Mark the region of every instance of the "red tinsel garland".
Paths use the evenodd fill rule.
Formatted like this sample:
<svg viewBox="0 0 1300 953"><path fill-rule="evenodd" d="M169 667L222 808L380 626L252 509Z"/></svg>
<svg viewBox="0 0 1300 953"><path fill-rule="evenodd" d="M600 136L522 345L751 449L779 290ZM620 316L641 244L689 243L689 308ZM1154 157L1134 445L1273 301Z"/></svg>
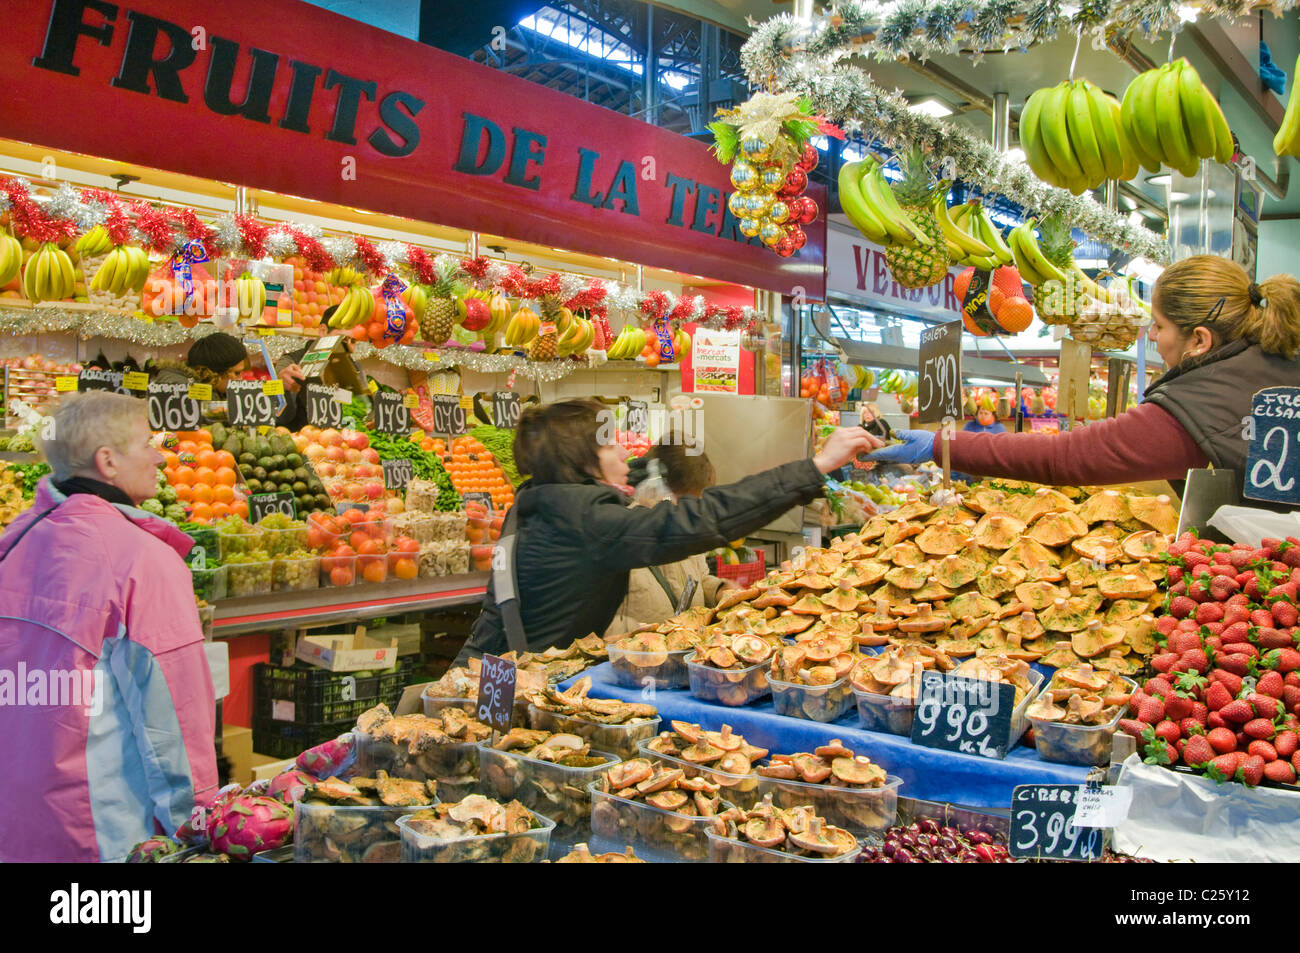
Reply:
<svg viewBox="0 0 1300 953"><path fill-rule="evenodd" d="M145 236L144 247L160 254L171 255L175 246L175 226L165 209L155 208L147 202L138 201L131 204L130 209L136 218L135 227Z"/></svg>
<svg viewBox="0 0 1300 953"><path fill-rule="evenodd" d="M490 260L482 256L479 256L475 258L466 260L461 263L461 270L463 271L477 282L481 282L485 279L487 271L491 264Z"/></svg>
<svg viewBox="0 0 1300 953"><path fill-rule="evenodd" d="M510 264L507 269L507 273L500 283L502 289L510 296L521 298L529 297L525 292L529 282L526 274L518 265Z"/></svg>
<svg viewBox="0 0 1300 953"><path fill-rule="evenodd" d="M0 190L8 195L10 203L9 215L12 226L17 234L44 243L75 235L75 225L70 221L57 219L49 215L31 196L25 185L13 179L0 180Z"/></svg>
<svg viewBox="0 0 1300 953"><path fill-rule="evenodd" d="M639 309L644 316L652 321L662 319L668 309L667 295L661 290L649 292L639 305Z"/></svg>
<svg viewBox="0 0 1300 953"><path fill-rule="evenodd" d="M198 240L203 246L206 254L211 258L216 255L215 238L215 230L205 222L190 208L172 209L173 216L180 226L188 240Z"/></svg>
<svg viewBox="0 0 1300 953"><path fill-rule="evenodd" d="M378 279L382 279L387 272L387 267L385 258L379 251L374 243L363 237L358 236L354 238L357 257L367 271Z"/></svg>
<svg viewBox="0 0 1300 953"><path fill-rule="evenodd" d="M286 231L294 239L299 251L309 269L320 272L328 271L337 266L333 258L324 248L320 241L303 233L300 229L290 226Z"/></svg>
<svg viewBox="0 0 1300 953"><path fill-rule="evenodd" d="M694 312L694 296L682 295L667 316L668 320L679 324L692 319Z"/></svg>
<svg viewBox="0 0 1300 953"><path fill-rule="evenodd" d="M249 260L263 258L266 254L266 239L270 232L270 227L250 215L236 215L235 221L240 237L243 253Z"/></svg>
<svg viewBox="0 0 1300 953"><path fill-rule="evenodd" d="M564 302L564 306L574 311L583 310L595 310L607 296L606 288L598 281L592 278L585 288Z"/></svg>
<svg viewBox="0 0 1300 953"><path fill-rule="evenodd" d="M419 246L407 244L407 257L408 263L416 279L419 283L428 285L436 283L436 277L433 256L426 250Z"/></svg>

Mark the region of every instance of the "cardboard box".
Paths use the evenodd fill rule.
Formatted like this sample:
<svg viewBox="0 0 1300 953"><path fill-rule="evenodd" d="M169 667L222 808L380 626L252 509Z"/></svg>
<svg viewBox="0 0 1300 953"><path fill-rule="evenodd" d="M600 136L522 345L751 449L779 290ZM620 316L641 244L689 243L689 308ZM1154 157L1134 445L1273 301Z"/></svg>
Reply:
<svg viewBox="0 0 1300 953"><path fill-rule="evenodd" d="M386 642L367 638L365 626L358 626L354 634L313 635L299 635L296 648L296 658L334 672L359 671L387 669L396 663L398 658L397 639L391 639Z"/></svg>
<svg viewBox="0 0 1300 953"><path fill-rule="evenodd" d="M222 746L223 756L227 758L231 765L231 780L246 786L252 782L253 741L251 728L222 725Z"/></svg>
<svg viewBox="0 0 1300 953"><path fill-rule="evenodd" d="M254 753L252 759L251 780L256 781L272 778L286 770L294 767L296 759L292 758L286 759L273 759L267 756Z"/></svg>

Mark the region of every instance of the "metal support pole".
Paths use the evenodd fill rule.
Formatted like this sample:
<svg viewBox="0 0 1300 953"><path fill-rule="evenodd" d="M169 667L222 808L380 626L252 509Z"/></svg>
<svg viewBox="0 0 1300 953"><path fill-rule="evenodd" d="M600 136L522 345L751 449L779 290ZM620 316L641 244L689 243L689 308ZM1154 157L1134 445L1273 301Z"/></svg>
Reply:
<svg viewBox="0 0 1300 953"><path fill-rule="evenodd" d="M1108 179L1105 183L1104 197L1106 206L1110 211L1118 211L1118 180Z"/></svg>
<svg viewBox="0 0 1300 953"><path fill-rule="evenodd" d="M466 242L467 252L470 259L474 259L479 257L479 233L474 231L469 234Z"/></svg>
<svg viewBox="0 0 1300 953"><path fill-rule="evenodd" d="M813 0L794 0L792 12L794 19L810 23L813 16L813 10L814 4Z"/></svg>
<svg viewBox="0 0 1300 953"><path fill-rule="evenodd" d="M1005 92L994 92L993 97L992 126L992 141L995 152L1004 153L1009 150L1009 95Z"/></svg>
<svg viewBox="0 0 1300 953"><path fill-rule="evenodd" d="M646 46L644 66L644 120L651 124L657 124L658 100L658 55L655 42L654 5L646 4Z"/></svg>
<svg viewBox="0 0 1300 953"><path fill-rule="evenodd" d="M247 214L247 192L246 187L242 186L235 187L234 204L235 216L242 216Z"/></svg>

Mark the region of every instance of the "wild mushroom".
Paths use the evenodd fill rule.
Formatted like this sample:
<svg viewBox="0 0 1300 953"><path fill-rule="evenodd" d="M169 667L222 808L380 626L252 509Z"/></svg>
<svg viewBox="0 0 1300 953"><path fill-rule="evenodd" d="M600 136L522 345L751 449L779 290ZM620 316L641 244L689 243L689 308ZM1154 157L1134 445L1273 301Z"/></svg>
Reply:
<svg viewBox="0 0 1300 953"><path fill-rule="evenodd" d="M821 817L814 817L810 822L807 831L796 834L792 832L787 839L790 844L800 849L824 856L836 856L850 852L858 847L856 838L842 829L825 826Z"/></svg>
<svg viewBox="0 0 1300 953"><path fill-rule="evenodd" d="M740 750L744 743L744 737L734 734L731 725L723 724L719 732L705 731L702 736L706 742L713 747L727 752Z"/></svg>
<svg viewBox="0 0 1300 953"><path fill-rule="evenodd" d="M675 790L664 790L648 795L645 799L646 803L653 807L666 811L675 812L688 803L690 798L685 792Z"/></svg>
<svg viewBox="0 0 1300 953"><path fill-rule="evenodd" d="M833 671L836 680L845 677L852 669L855 662L855 656L849 652L845 651L835 656L829 663Z"/></svg>
<svg viewBox="0 0 1300 953"><path fill-rule="evenodd" d="M719 759L725 754L724 750L714 745L706 737L702 736L694 744L682 749L680 756L682 760L696 764L709 764Z"/></svg>
<svg viewBox="0 0 1300 953"><path fill-rule="evenodd" d="M637 791L645 796L674 786L684 775L684 771L679 768L660 768L655 775L640 782L636 786Z"/></svg>
<svg viewBox="0 0 1300 953"><path fill-rule="evenodd" d="M772 646L760 637L753 635L741 635L732 640L731 647L731 652L742 661L749 665L759 664L766 661L772 654Z"/></svg>
<svg viewBox="0 0 1300 953"><path fill-rule="evenodd" d="M795 756L792 762L795 769L806 783L819 784L831 775L831 765L823 759L811 754L801 754Z"/></svg>
<svg viewBox="0 0 1300 953"><path fill-rule="evenodd" d="M883 785L886 779L886 773L884 769L870 761L867 757L859 755L852 757L836 757L831 764L832 774L844 784L857 787L877 787Z"/></svg>
<svg viewBox="0 0 1300 953"><path fill-rule="evenodd" d="M1102 691L1109 683L1109 679L1095 671L1091 665L1087 663L1080 664L1059 669L1055 674L1053 680L1093 693Z"/></svg>
<svg viewBox="0 0 1300 953"><path fill-rule="evenodd" d="M707 664L718 669L729 669L738 666L738 659L730 649L725 647L714 647L709 650L704 659Z"/></svg>
<svg viewBox="0 0 1300 953"><path fill-rule="evenodd" d="M614 765L606 775L606 779L611 787L618 790L634 787L652 776L654 768L649 759L637 758Z"/></svg>
<svg viewBox="0 0 1300 953"><path fill-rule="evenodd" d="M1076 694L1067 702L1066 720L1071 723L1082 724L1093 724L1103 708L1102 700L1098 695L1092 694L1087 695Z"/></svg>
<svg viewBox="0 0 1300 953"><path fill-rule="evenodd" d="M752 769L752 765L749 759L740 751L727 752L714 766L715 769L727 774L738 775L748 775Z"/></svg>
<svg viewBox="0 0 1300 953"><path fill-rule="evenodd" d="M1049 693L1043 693L1026 708L1026 715L1030 718L1054 722L1061 721L1066 715L1066 709L1057 703Z"/></svg>
<svg viewBox="0 0 1300 953"><path fill-rule="evenodd" d="M813 753L818 757L829 760L840 758L852 758L854 754L853 751L845 747L841 739L835 738L826 744L816 747Z"/></svg>

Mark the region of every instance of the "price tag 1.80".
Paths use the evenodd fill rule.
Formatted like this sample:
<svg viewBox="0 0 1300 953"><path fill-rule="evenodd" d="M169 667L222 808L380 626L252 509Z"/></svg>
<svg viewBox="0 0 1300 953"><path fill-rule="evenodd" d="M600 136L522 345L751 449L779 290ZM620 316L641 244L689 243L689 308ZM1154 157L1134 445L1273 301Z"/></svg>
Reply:
<svg viewBox="0 0 1300 953"><path fill-rule="evenodd" d="M271 397L265 394L260 381L240 381L228 382L226 394L228 421L229 426L245 426L249 427L270 426L276 421Z"/></svg>
<svg viewBox="0 0 1300 953"><path fill-rule="evenodd" d="M432 406L434 422L433 432L453 437L466 433L466 416L458 395L444 394L439 394L432 397Z"/></svg>
<svg viewBox="0 0 1300 953"><path fill-rule="evenodd" d="M493 393L493 419L496 427L503 429L512 429L517 426L521 413L521 403L518 395L512 391L498 391Z"/></svg>
<svg viewBox="0 0 1300 953"><path fill-rule="evenodd" d="M396 436L408 436L412 428L410 412L403 404L403 395L390 392L378 392L373 397L373 407L374 429L381 433Z"/></svg>
<svg viewBox="0 0 1300 953"><path fill-rule="evenodd" d="M292 519L296 518L296 511L293 493L280 493L255 494L248 496L249 514L249 522L255 524L259 522L266 516L273 514L282 514Z"/></svg>
<svg viewBox="0 0 1300 953"><path fill-rule="evenodd" d="M498 731L507 732L511 725L516 684L516 667L515 662L484 654L481 661L480 682L477 706L477 720L490 725Z"/></svg>
<svg viewBox="0 0 1300 953"><path fill-rule="evenodd" d="M185 383L167 384L153 382L148 385L148 405L151 430L159 431L190 431L198 429L201 419L200 403L189 396L189 385Z"/></svg>
<svg viewBox="0 0 1300 953"><path fill-rule="evenodd" d="M313 426L324 428L340 428L342 421L342 406L336 399L337 390L333 387L317 384L308 384L306 390L308 422Z"/></svg>
<svg viewBox="0 0 1300 953"><path fill-rule="evenodd" d="M1104 844L1104 829L1080 827L1074 823L1080 793L1085 789L1079 785L1057 784L1019 785L1013 789L1009 852L1014 857L1066 860L1096 860L1100 858Z"/></svg>
<svg viewBox="0 0 1300 953"><path fill-rule="evenodd" d="M382 461L382 468L385 488L392 490L405 490L413 477L413 462L407 458L394 459Z"/></svg>
<svg viewBox="0 0 1300 953"><path fill-rule="evenodd" d="M962 415L961 384L961 343L962 321L955 321L922 331L919 356L917 407L919 424L942 422L947 418L959 419Z"/></svg>
<svg viewBox="0 0 1300 953"><path fill-rule="evenodd" d="M1253 395L1250 416L1247 420L1243 436L1249 441L1244 484L1244 496L1251 499L1300 505L1300 447L1291 447L1292 440L1300 436L1300 387L1277 386L1262 389Z"/></svg>
<svg viewBox="0 0 1300 953"><path fill-rule="evenodd" d="M1015 703L1015 687L1009 684L927 671L922 673L910 738L914 744L1002 760L1007 753L1012 715Z"/></svg>

